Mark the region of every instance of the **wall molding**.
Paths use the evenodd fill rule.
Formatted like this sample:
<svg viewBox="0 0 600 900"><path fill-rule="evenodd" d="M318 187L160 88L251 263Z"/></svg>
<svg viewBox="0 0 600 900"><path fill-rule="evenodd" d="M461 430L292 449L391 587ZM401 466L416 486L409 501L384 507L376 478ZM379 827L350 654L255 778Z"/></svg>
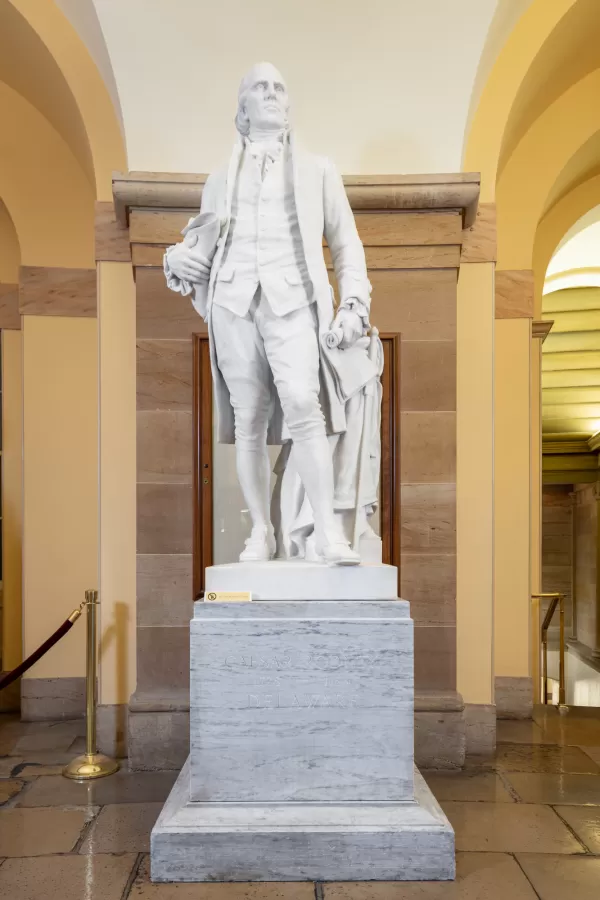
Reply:
<svg viewBox="0 0 600 900"><path fill-rule="evenodd" d="M600 460L598 454L600 450L600 434L596 434L591 437L577 433L548 433L542 436L542 475L544 484L560 484L593 483L600 480Z"/></svg>
<svg viewBox="0 0 600 900"><path fill-rule="evenodd" d="M554 320L532 320L532 339L541 339L542 343L543 343L550 332L554 324Z"/></svg>
<svg viewBox="0 0 600 900"><path fill-rule="evenodd" d="M58 677L54 678L21 678L21 717L23 721L41 721L84 718L86 705L85 700L86 681L85 677Z"/></svg>
<svg viewBox="0 0 600 900"><path fill-rule="evenodd" d="M96 291L96 269L21 266L20 271L19 298L19 311L21 315L36 315L82 317L96 317L97 312Z"/></svg>
<svg viewBox="0 0 600 900"><path fill-rule="evenodd" d="M451 173L453 174L344 176L344 183L353 210L439 210L444 209L461 210L463 219L463 228L469 229L475 223L480 189L480 173ZM208 176L204 174L180 174L134 171L126 174L116 173L113 177L113 193L116 219L124 229L129 223L130 208L173 209L199 209L203 187Z"/></svg>

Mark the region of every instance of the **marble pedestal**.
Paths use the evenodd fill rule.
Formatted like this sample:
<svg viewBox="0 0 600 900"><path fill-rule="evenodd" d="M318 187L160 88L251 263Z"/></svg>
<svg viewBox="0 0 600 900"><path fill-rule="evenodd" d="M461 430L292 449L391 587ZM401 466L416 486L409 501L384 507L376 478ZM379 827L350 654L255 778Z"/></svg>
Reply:
<svg viewBox="0 0 600 900"><path fill-rule="evenodd" d="M407 602L390 599L268 600L245 603L196 603L191 628L191 754L151 834L152 878L156 881L437 880L454 878L454 837L452 828L413 764L413 631ZM301 578L295 585L296 596L304 589Z"/></svg>

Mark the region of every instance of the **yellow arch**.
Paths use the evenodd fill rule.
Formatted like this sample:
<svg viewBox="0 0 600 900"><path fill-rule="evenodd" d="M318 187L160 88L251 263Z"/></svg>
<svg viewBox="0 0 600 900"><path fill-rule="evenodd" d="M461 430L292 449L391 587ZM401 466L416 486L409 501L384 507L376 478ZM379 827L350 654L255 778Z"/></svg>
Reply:
<svg viewBox="0 0 600 900"><path fill-rule="evenodd" d="M112 196L111 177L114 170L126 168L126 153L118 119L107 89L90 55L76 32L57 6L49 0L0 0L0 71L2 79L7 81L48 119L67 144L93 185L96 200L110 200Z"/></svg>
<svg viewBox="0 0 600 900"><path fill-rule="evenodd" d="M6 84L0 83L0 121L5 123L0 150L0 197L6 205L18 236L22 265L81 267L94 267L94 190L77 160L65 142L37 110Z"/></svg>
<svg viewBox="0 0 600 900"><path fill-rule="evenodd" d="M481 201L494 202L497 175L502 148L506 135L506 125L522 84L533 61L549 37L569 11L580 0L535 0L518 21L497 58L481 94L465 144L463 167L466 171L480 171L482 176Z"/></svg>
<svg viewBox="0 0 600 900"><path fill-rule="evenodd" d="M563 237L575 223L593 207L600 205L600 174L596 174L579 184L561 198L548 210L539 223L536 232L533 253L533 268L535 277L536 293L536 307L541 310L541 296L545 274L552 255Z"/></svg>
<svg viewBox="0 0 600 900"><path fill-rule="evenodd" d="M546 201L558 176L582 145L591 139L600 128L600 119L597 112L597 100L600 90L600 70L596 70L568 89L537 118L520 142L506 164L498 181L496 193L498 221L498 267L502 269L531 269L536 229L545 209Z"/></svg>

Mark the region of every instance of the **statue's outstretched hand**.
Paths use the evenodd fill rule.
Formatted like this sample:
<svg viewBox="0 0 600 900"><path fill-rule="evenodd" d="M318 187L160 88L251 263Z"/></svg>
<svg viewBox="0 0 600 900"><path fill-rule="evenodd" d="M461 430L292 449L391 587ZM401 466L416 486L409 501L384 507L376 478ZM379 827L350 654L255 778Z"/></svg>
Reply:
<svg viewBox="0 0 600 900"><path fill-rule="evenodd" d="M195 248L188 247L185 242L181 242L169 250L167 259L170 270L180 279L193 283L204 283L208 281L210 276L211 262L200 252Z"/></svg>
<svg viewBox="0 0 600 900"><path fill-rule="evenodd" d="M350 309L340 308L338 311L332 326L332 331L342 332L343 338L339 346L344 349L353 345L356 341L362 337L364 333L363 320L359 314Z"/></svg>

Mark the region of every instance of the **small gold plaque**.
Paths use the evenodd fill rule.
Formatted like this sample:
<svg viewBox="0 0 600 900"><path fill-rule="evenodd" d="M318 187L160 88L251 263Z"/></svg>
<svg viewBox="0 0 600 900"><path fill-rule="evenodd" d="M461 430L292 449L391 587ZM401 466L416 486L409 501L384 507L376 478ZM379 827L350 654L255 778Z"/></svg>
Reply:
<svg viewBox="0 0 600 900"><path fill-rule="evenodd" d="M252 594L248 591L244 592L240 591L236 592L218 591L210 591L205 593L204 598L205 602L246 602L252 600Z"/></svg>

